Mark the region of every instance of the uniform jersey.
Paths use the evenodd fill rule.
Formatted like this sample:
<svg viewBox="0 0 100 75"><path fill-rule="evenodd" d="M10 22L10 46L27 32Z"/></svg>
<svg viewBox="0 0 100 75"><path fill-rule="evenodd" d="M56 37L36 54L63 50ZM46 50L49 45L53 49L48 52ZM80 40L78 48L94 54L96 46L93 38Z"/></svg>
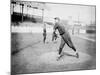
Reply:
<svg viewBox="0 0 100 75"><path fill-rule="evenodd" d="M60 34L61 35L62 35L66 32L67 32L65 29L65 28L62 23L58 22L59 23L55 23L54 30L58 29L58 30Z"/></svg>

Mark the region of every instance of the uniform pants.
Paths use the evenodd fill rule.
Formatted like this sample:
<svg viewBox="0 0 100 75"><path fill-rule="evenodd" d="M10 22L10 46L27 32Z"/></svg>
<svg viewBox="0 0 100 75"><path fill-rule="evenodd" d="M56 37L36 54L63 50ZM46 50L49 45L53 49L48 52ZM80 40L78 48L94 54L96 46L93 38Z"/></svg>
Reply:
<svg viewBox="0 0 100 75"><path fill-rule="evenodd" d="M45 44L46 37L46 33L43 33L43 38L44 36L43 41Z"/></svg>
<svg viewBox="0 0 100 75"><path fill-rule="evenodd" d="M62 35L61 36L61 43L59 49L59 54L61 54L62 50L65 45L66 44L75 51L76 51L76 50L72 42L69 34L65 33Z"/></svg>

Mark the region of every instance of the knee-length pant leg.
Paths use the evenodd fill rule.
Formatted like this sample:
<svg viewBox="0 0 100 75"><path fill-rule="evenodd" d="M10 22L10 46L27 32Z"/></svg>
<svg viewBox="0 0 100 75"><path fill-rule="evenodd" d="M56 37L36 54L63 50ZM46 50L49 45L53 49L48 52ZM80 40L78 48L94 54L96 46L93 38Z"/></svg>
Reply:
<svg viewBox="0 0 100 75"><path fill-rule="evenodd" d="M46 33L43 33L43 41L45 44L46 38Z"/></svg>
<svg viewBox="0 0 100 75"><path fill-rule="evenodd" d="M59 53L60 55L65 44L65 42L61 36L61 41L59 49Z"/></svg>
<svg viewBox="0 0 100 75"><path fill-rule="evenodd" d="M69 35L65 34L63 34L62 37L66 44L75 51L76 51L76 48L75 48Z"/></svg>

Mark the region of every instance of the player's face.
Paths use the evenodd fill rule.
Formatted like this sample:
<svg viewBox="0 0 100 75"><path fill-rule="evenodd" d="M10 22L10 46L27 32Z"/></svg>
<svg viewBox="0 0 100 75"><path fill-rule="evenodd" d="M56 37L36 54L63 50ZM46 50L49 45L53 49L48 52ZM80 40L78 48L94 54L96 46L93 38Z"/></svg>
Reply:
<svg viewBox="0 0 100 75"><path fill-rule="evenodd" d="M59 20L57 19L55 19L55 23L59 22Z"/></svg>

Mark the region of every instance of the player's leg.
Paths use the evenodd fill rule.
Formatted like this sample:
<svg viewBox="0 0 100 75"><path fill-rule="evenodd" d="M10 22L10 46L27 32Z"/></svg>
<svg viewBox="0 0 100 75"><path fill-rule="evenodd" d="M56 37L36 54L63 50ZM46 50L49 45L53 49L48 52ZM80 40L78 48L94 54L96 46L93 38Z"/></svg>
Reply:
<svg viewBox="0 0 100 75"><path fill-rule="evenodd" d="M64 42L63 38L61 38L61 41L59 49L59 55L60 55L65 44L65 40Z"/></svg>
<svg viewBox="0 0 100 75"><path fill-rule="evenodd" d="M57 61L64 55L62 54L61 54L64 46L65 45L65 41L61 38L61 43L59 49L59 55L60 55L57 59Z"/></svg>
<svg viewBox="0 0 100 75"><path fill-rule="evenodd" d="M64 34L63 36L62 36L67 45L75 51L77 59L78 57L79 59L79 55L77 51L76 50L75 46L73 44L71 39L69 35Z"/></svg>
<svg viewBox="0 0 100 75"><path fill-rule="evenodd" d="M46 37L44 35L44 42L45 44Z"/></svg>
<svg viewBox="0 0 100 75"><path fill-rule="evenodd" d="M44 33L43 36L44 38L43 39L44 44L46 40L46 33Z"/></svg>
<svg viewBox="0 0 100 75"><path fill-rule="evenodd" d="M76 52L76 50L75 45L74 47L72 40L71 42L71 38L68 38L67 42L68 40L67 45L71 48Z"/></svg>
<svg viewBox="0 0 100 75"><path fill-rule="evenodd" d="M73 46L73 41L72 43L71 39L72 38L68 39L68 43L69 47L73 49L75 51L77 59L78 57L79 59L79 55L74 45Z"/></svg>

